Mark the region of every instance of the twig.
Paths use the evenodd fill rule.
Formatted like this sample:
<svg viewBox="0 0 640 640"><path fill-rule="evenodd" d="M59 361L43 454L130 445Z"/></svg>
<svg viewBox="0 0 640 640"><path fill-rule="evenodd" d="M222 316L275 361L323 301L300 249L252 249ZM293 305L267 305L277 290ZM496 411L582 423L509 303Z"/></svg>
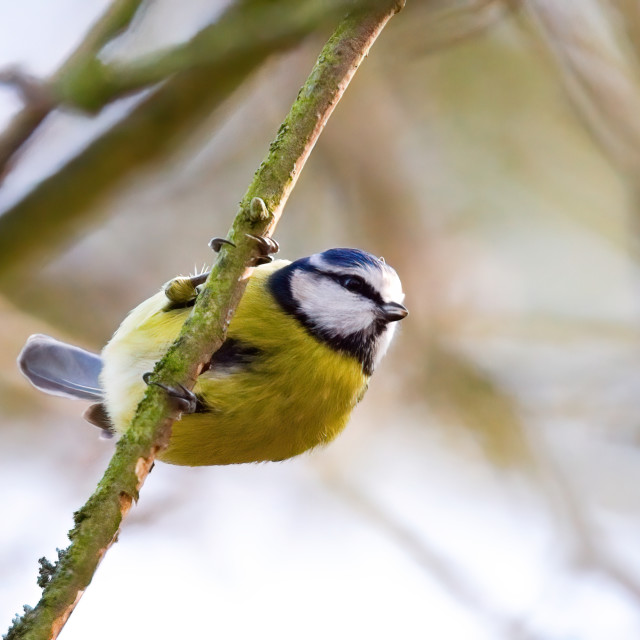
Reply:
<svg viewBox="0 0 640 640"><path fill-rule="evenodd" d="M550 0L524 0L522 4L544 43L554 56L570 101L588 131L615 165L635 183L640 175L640 126L637 115L640 111L640 95L637 70L615 41L612 28L605 19L602 6L592 0L580 3L580 10L576 12L577 3L561 3Z"/></svg>
<svg viewBox="0 0 640 640"><path fill-rule="evenodd" d="M15 161L16 155L46 117L51 112L51 108L49 104L42 103L38 105L25 104L21 111L14 116L6 129L0 136L0 186L11 169L13 161Z"/></svg>
<svg viewBox="0 0 640 640"><path fill-rule="evenodd" d="M447 46L454 45L467 39L477 35L493 26L503 19L511 8L502 0L477 0L461 5L455 4L436 12L431 21L435 38L432 35L414 48L416 53L427 54L437 51Z"/></svg>
<svg viewBox="0 0 640 640"><path fill-rule="evenodd" d="M116 0L59 70L48 81L38 81L39 94L47 96L47 101L25 102L24 110L16 116L0 139L0 185L21 148L49 113L60 106L95 114L113 101L165 80L174 74L200 68L202 85L211 84L212 72L221 68L227 73L260 49L264 57L275 50L292 46L346 9L366 5L368 0L283 0L267 3L262 0L241 0L231 5L219 20L203 29L187 42L127 63L104 63L97 57L104 46L127 27L136 13L143 0Z"/></svg>
<svg viewBox="0 0 640 640"><path fill-rule="evenodd" d="M186 42L126 63L118 62L107 63L91 62L85 69L69 78L62 74L60 80L53 86L61 103L95 112L115 100L165 80L175 73L221 61L241 58L266 41L288 41L290 46L297 43L301 37L318 28L329 18L347 10L372 4L366 0L305 0L280 0L276 2L266 2L262 0L240 0L230 7L223 18L205 27ZM234 16L241 16L242 19L229 20Z"/></svg>
<svg viewBox="0 0 640 640"><path fill-rule="evenodd" d="M65 78L77 75L80 69L84 69L89 61L95 60L101 49L111 40L127 27L140 6L142 0L115 0L90 30L84 39L49 82L34 81L30 83L32 87L39 89L34 97L33 92L23 93L24 107L13 119L6 130L0 136L0 185L8 171L16 153L31 136L43 120L58 104L50 87ZM26 78L23 74L17 73L12 83L20 86Z"/></svg>
<svg viewBox="0 0 640 640"><path fill-rule="evenodd" d="M178 339L154 370L155 379L192 387L202 365L222 343L229 320L241 296L249 274L247 267L254 245L245 238L245 233L265 234L272 230L307 158L331 113L367 52L386 23L403 6L399 0L387 1L346 17L327 43L242 201L229 236L236 241L237 248L221 252L198 300ZM166 395L158 386L150 385L127 432L121 438L107 470L96 491L83 508L75 514L75 528L70 532L71 546L62 553L55 568L43 562L46 571L41 582L46 582L40 603L17 621L7 635L7 640L25 639L34 640L56 638L90 581L102 557L117 536L122 519L128 511L151 468L155 457L167 444L173 419ZM269 213L257 196L261 196L270 208Z"/></svg>
<svg viewBox="0 0 640 640"><path fill-rule="evenodd" d="M142 5L143 0L114 0L113 4L109 6L92 28L87 33L83 40L70 55L60 69L55 75L54 79L73 72L74 69L83 67L89 59L96 57L105 46L128 28Z"/></svg>

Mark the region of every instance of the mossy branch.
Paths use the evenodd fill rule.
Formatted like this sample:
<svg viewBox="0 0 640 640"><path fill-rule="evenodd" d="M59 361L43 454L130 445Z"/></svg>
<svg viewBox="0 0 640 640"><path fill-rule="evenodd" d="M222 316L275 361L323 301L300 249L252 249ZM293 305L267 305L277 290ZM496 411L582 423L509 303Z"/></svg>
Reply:
<svg viewBox="0 0 640 640"><path fill-rule="evenodd" d="M303 166L323 128L362 60L386 23L403 5L402 0L385 0L369 4L369 8L351 14L342 21L322 51L312 71L240 204L240 208L229 234L237 248L223 248L189 318L175 343L155 368L154 379L169 384L180 383L191 389L203 364L222 343L232 314L240 299L250 273L248 266L256 246L245 234L267 235L272 231ZM123 518L129 510L153 464L156 454L167 446L175 416L164 391L155 385L150 385L129 428L117 444L115 453L94 494L75 515L75 526L69 534L71 544L60 556L55 566L42 562L40 583L45 584L41 600L34 609L25 609L25 613L8 632L6 640L42 640L56 638L90 581L101 559L117 536Z"/></svg>

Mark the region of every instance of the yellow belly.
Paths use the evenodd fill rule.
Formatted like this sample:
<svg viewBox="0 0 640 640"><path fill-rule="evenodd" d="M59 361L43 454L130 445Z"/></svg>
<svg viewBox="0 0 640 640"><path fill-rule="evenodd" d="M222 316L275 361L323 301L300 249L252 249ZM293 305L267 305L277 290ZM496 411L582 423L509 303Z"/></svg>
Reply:
<svg viewBox="0 0 640 640"><path fill-rule="evenodd" d="M351 412L366 388L367 378L357 360L331 349L308 334L295 319L281 310L265 286L267 275L284 264L278 262L256 268L229 328L228 336L260 350L260 354L248 367L217 373L215 369L200 376L193 391L209 406L210 411L188 415L175 422L169 446L159 457L169 463L194 466L284 459L331 440L344 428ZM144 392L143 373L150 370L176 336L189 310L163 311L167 299L160 293L141 304L125 320L103 352L104 368L102 379L107 409L117 431L125 431Z"/></svg>

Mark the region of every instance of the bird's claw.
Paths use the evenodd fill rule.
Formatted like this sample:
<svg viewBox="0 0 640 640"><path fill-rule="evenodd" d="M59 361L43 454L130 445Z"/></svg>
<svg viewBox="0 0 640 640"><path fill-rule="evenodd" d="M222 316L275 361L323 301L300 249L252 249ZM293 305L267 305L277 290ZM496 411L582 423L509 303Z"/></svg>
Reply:
<svg viewBox="0 0 640 640"><path fill-rule="evenodd" d="M277 241L269 237L262 236L258 236L251 234L246 233L246 236L254 240L257 244L259 249L262 254L267 255L273 254L278 252L280 247Z"/></svg>
<svg viewBox="0 0 640 640"><path fill-rule="evenodd" d="M197 396L191 391L181 384L173 385L167 385L150 379L154 372L145 372L142 377L144 382L148 385L154 385L159 387L166 392L174 403L177 411L184 414L190 414L195 412L197 408L198 402Z"/></svg>
<svg viewBox="0 0 640 640"><path fill-rule="evenodd" d="M272 253L273 255L279 251L279 246L278 242L271 238L262 236L257 236L247 233L246 236L256 242L259 254L251 260L250 266L257 266L269 263L273 261Z"/></svg>
<svg viewBox="0 0 640 640"><path fill-rule="evenodd" d="M258 255L251 259L250 266L257 266L271 262L273 259L272 254L279 252L279 244L271 238L267 237L253 235L247 233L246 236L257 244ZM236 244L225 238L215 237L210 240L209 245L215 252L219 252L223 245L228 245L235 248Z"/></svg>
<svg viewBox="0 0 640 640"><path fill-rule="evenodd" d="M224 244L225 244L235 248L237 246L233 242L225 238L215 237L210 240L209 245L211 249L217 253L218 253Z"/></svg>

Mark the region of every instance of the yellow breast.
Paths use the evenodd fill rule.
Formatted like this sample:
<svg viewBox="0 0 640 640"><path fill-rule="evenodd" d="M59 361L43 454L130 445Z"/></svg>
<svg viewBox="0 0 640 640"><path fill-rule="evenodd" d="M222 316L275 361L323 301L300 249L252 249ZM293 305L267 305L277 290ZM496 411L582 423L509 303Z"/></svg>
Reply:
<svg viewBox="0 0 640 640"><path fill-rule="evenodd" d="M229 328L228 337L257 349L258 353L249 366L217 372L215 368L200 376L193 390L211 410L186 416L175 422L169 446L159 458L170 463L188 465L208 465L284 459L331 440L344 428L351 411L366 388L367 378L355 358L338 352L315 339L294 318L283 311L272 297L266 285L269 274L287 264L283 260L256 268ZM151 369L177 335L188 313L188 308L165 312L166 297L160 292L136 308L125 320L103 352L104 368L102 378L108 412L117 431L125 430L145 389L141 375Z"/></svg>

